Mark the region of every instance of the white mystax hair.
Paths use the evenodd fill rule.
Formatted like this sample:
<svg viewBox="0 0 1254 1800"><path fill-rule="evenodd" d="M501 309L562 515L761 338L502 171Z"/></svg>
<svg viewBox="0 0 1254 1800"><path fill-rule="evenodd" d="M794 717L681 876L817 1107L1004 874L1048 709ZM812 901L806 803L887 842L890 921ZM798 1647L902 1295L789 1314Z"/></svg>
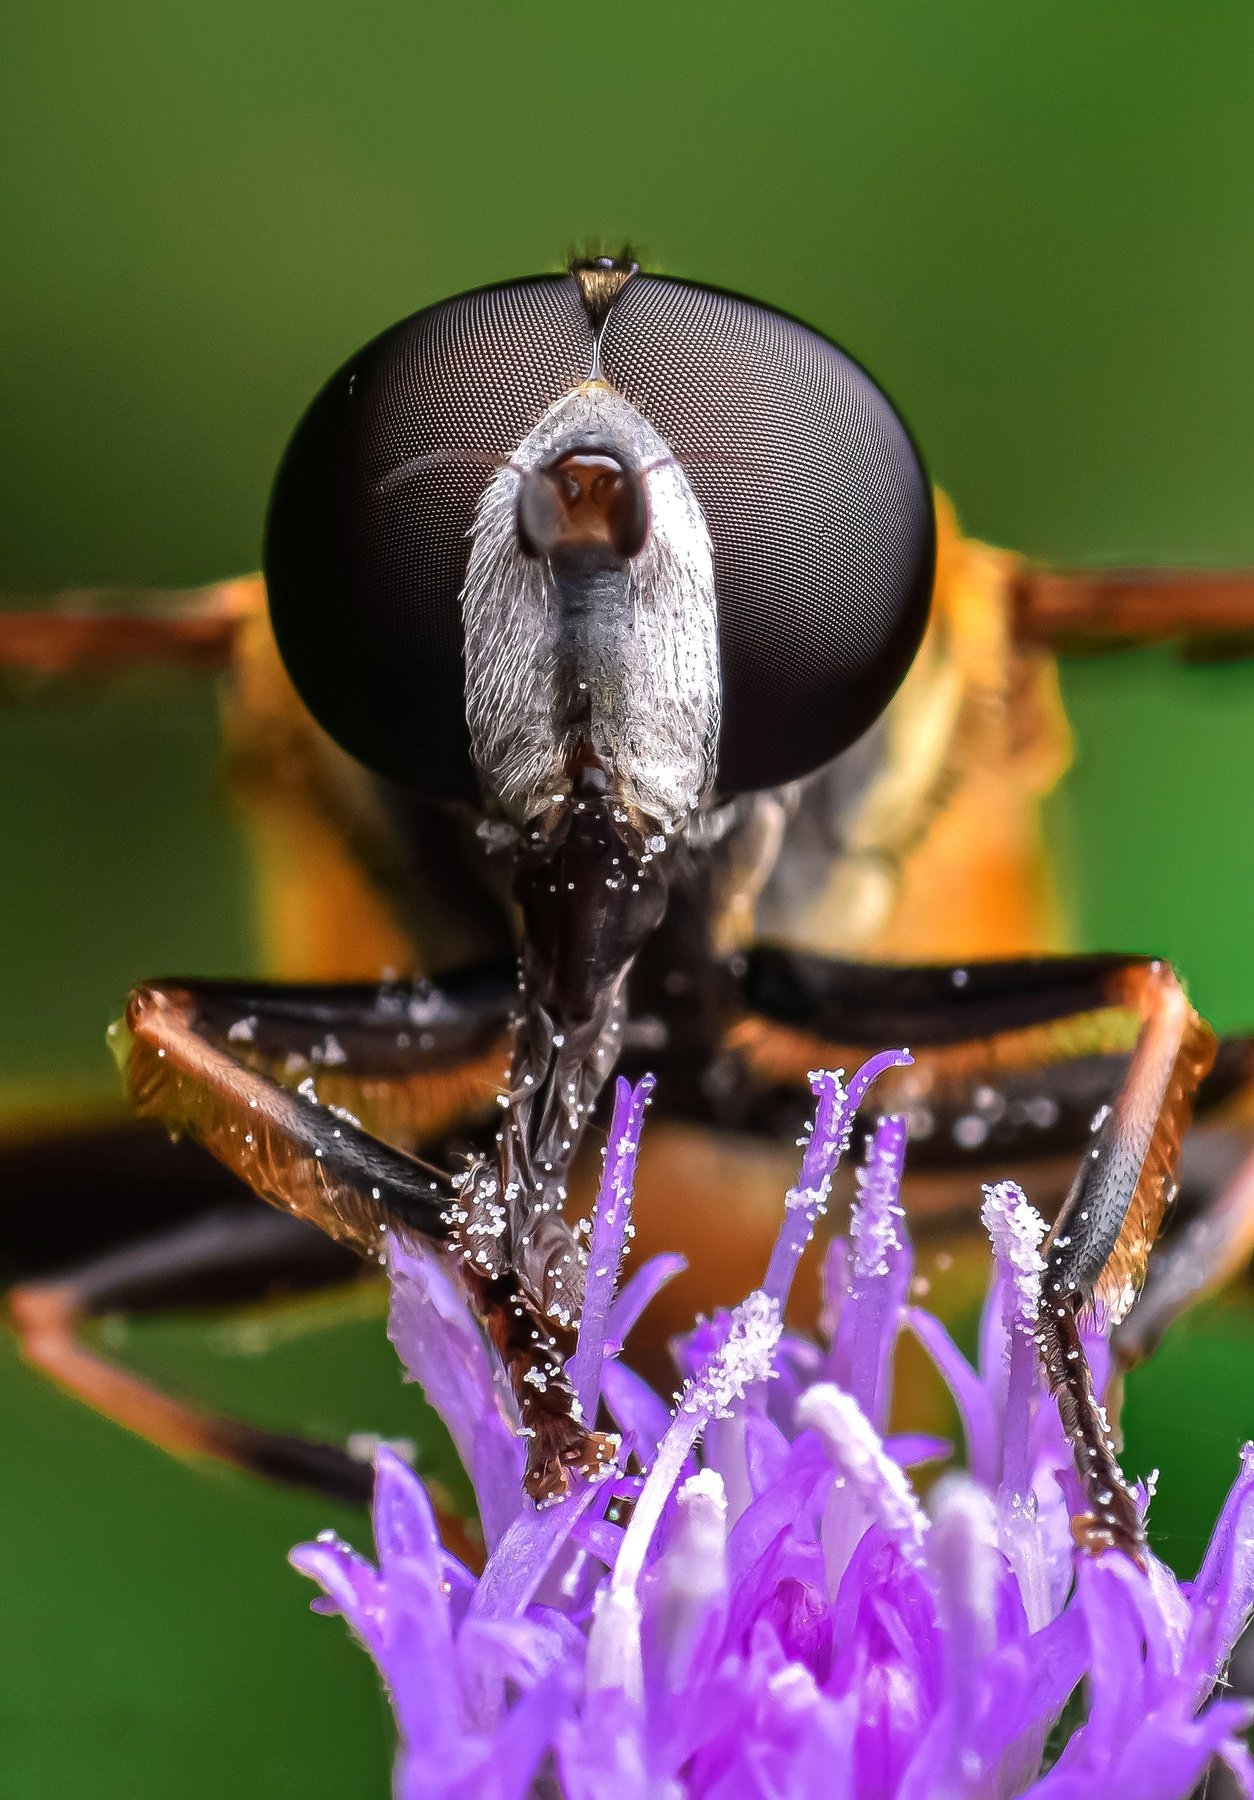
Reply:
<svg viewBox="0 0 1254 1800"><path fill-rule="evenodd" d="M488 484L477 506L467 576L460 596L464 627L467 717L475 763L488 807L521 825L570 789L566 766L573 712L609 770L616 794L670 832L692 814L712 777L721 701L717 615L711 545L701 508L666 442L627 401L602 382L590 381L553 405ZM646 481L651 526L644 545L590 616L573 623L549 562L525 554L518 541L518 476L579 448L613 452Z"/></svg>

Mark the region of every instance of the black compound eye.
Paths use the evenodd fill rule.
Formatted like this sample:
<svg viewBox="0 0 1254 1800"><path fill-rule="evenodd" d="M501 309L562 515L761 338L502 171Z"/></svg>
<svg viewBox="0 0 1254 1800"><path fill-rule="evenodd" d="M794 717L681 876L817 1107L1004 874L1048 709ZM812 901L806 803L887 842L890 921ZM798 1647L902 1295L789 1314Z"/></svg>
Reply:
<svg viewBox="0 0 1254 1800"><path fill-rule="evenodd" d="M272 623L285 664L306 705L331 736L366 766L433 797L474 800L478 793L465 714L461 590L466 574L475 504L490 478L554 401L587 376L594 350L591 328L574 279L555 275L479 290L433 306L390 329L350 360L322 390L298 427L278 473L267 524L265 562Z"/></svg>
<svg viewBox="0 0 1254 1800"><path fill-rule="evenodd" d="M927 617L934 565L934 522L930 489L912 440L886 397L862 369L828 339L768 307L693 284L641 275L627 285L608 319L602 343L603 371L670 444L703 508L713 547L724 693L717 782L727 792L771 787L810 772L850 745L883 712L917 651Z"/></svg>
<svg viewBox="0 0 1254 1800"><path fill-rule="evenodd" d="M724 689L717 783L724 792L772 786L808 773L851 744L884 709L915 653L926 621L934 547L930 492L911 439L884 395L857 365L828 340L775 310L699 285L638 273L623 285L601 329L600 371L669 444L704 511L713 551ZM595 363L594 325L575 278L554 275L481 290L429 308L385 333L334 376L300 424L279 472L267 527L266 570L275 635L293 681L322 727L367 766L433 796L474 800L478 792L466 729L461 604L476 502L492 475L554 402L588 377ZM621 483L589 466L539 476L549 486L519 499L520 547L552 555L528 537L561 532L568 518L605 519L612 548L635 555L648 531L647 497L633 477Z"/></svg>

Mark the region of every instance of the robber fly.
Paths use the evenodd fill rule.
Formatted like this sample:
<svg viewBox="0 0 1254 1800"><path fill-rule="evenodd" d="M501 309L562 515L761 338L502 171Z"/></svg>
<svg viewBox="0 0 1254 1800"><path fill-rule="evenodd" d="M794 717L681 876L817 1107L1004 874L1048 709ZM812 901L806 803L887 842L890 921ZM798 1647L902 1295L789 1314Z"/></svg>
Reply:
<svg viewBox="0 0 1254 1800"><path fill-rule="evenodd" d="M213 1429L88 1355L75 1334L87 1314L175 1287L195 1268L293 1254L293 1219L372 1259L391 1232L452 1257L509 1380L529 1443L526 1487L539 1499L604 1466L610 1446L580 1414L564 1369L579 1317L582 1257L565 1208L573 1164L612 1070L650 1064L667 1107L686 1120L796 1134L807 1070L904 1042L916 1056L887 1099L908 1113L918 1156L942 1166L987 1150L1065 1153L1077 1168L1048 1239L1039 1340L1089 1498L1079 1540L1139 1551L1142 1527L1095 1398L1076 1320L1086 1306L1123 1321L1140 1295L1200 1083L1214 1099L1245 1085L1254 1066L1244 1040L1222 1053L1166 963L1124 956L1029 957L968 964L875 963L849 953L883 944L898 874L995 739L1048 782L1065 750L1050 662L1030 649L1078 635L1139 638L1249 628L1252 590L1244 579L1056 578L962 541L935 502L909 431L868 374L827 338L767 305L601 258L432 305L371 342L327 383L296 430L273 489L264 553L270 624L287 676L274 669L248 583L158 614L8 621L7 661L48 666L171 653L211 663L229 652L238 677L237 754L255 788L281 769L310 831L305 881L317 880L319 834L338 833L390 906L393 938L425 967L450 967L455 946L480 953L440 979L378 984L147 982L132 993L118 1047L135 1108L196 1141L280 1213L238 1228L197 1227L156 1253L127 1250L70 1279L20 1289L12 1309L29 1354L65 1383L151 1435L301 1478L334 1472L336 1454L218 1421ZM1253 1212L1238 1183L1167 1268L1164 1313L1244 1256ZM837 956L754 940L754 923L781 934L809 909L836 917ZM437 1148L470 1126L479 1146L459 1169L441 1163Z"/></svg>

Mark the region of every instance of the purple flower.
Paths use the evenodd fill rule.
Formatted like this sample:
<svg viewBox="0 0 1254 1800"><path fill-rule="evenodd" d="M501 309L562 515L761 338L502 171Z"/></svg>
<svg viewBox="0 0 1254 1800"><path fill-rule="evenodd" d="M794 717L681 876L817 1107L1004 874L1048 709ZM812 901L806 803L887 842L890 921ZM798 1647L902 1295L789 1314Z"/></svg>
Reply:
<svg viewBox="0 0 1254 1800"><path fill-rule="evenodd" d="M763 1284L733 1311L700 1324L679 1349L685 1387L674 1411L616 1358L629 1329L678 1262L658 1257L614 1293L629 1230L630 1190L648 1089L620 1083L591 1246L575 1381L589 1414L598 1400L623 1431L621 1469L541 1510L523 1496L514 1404L444 1266L393 1245L392 1335L407 1369L445 1419L475 1485L488 1558L477 1578L443 1547L423 1484L390 1451L379 1452L374 1513L377 1567L332 1537L298 1547L291 1560L325 1590L315 1608L342 1613L379 1666L401 1734L395 1792L404 1799L562 1795L578 1800L684 1796L922 1800L1188 1796L1215 1756L1254 1795L1254 1768L1239 1738L1252 1720L1247 1703L1213 1696L1254 1600L1254 1447L1249 1447L1195 1582L1183 1585L1151 1555L1144 1571L1116 1552L1081 1558L1071 1544L1071 1461L1033 1342L1044 1224L1012 1183L988 1190L984 1210L994 1267L974 1368L933 1317L907 1305L912 1257L898 1195L906 1139L903 1120L882 1119L870 1138L849 1236L829 1247L821 1341L781 1330L784 1303L866 1090L891 1056L874 1059L845 1090L837 1076L814 1076L817 1118ZM893 1350L902 1329L919 1339L951 1389L964 1427L967 1471L945 1473L923 1503L907 1470L950 1453L939 1440L887 1435ZM1100 1381L1105 1343L1088 1343Z"/></svg>

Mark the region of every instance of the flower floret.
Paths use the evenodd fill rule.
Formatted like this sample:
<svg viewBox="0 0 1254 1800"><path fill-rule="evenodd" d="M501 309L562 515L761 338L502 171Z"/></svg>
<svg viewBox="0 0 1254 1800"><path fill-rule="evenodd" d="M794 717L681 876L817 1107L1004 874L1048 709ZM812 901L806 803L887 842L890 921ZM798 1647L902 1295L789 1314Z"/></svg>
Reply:
<svg viewBox="0 0 1254 1800"><path fill-rule="evenodd" d="M905 1054L887 1053L852 1077L815 1076L816 1119L763 1282L735 1309L698 1325L678 1353L688 1377L673 1412L618 1358L624 1338L679 1259L657 1258L618 1290L648 1086L620 1083L588 1252L584 1306L571 1378L589 1420L603 1404L624 1429L626 1464L541 1510L524 1497L515 1405L443 1264L393 1245L391 1334L406 1367L447 1423L476 1491L487 1558L477 1575L445 1548L424 1485L391 1450L378 1451L374 1516L377 1566L334 1538L300 1546L291 1560L323 1588L319 1609L341 1612L378 1665L400 1731L397 1796L564 1795L570 1800L739 1795L927 1800L937 1795L1076 1800L1107 1793L1185 1800L1216 1757L1254 1795L1254 1769L1240 1739L1252 1716L1245 1700L1213 1697L1254 1601L1254 1448L1249 1446L1196 1581L1183 1585L1151 1554L1143 1570L1116 1553L1081 1558L1071 1540L1069 1450L1033 1343L1045 1225L1013 1183L988 1190L982 1214L994 1254L976 1364L968 1362L936 1319L909 1304L911 1252L899 1195L906 1143L904 1120L880 1119L871 1132L848 1235L827 1253L823 1329L816 1342L782 1330L784 1303L874 1077ZM910 1329L947 1381L964 1425L968 1468L946 1472L923 1502L908 1468L945 1450L935 1439L887 1436L896 1339ZM1097 1337L1088 1345L1098 1378L1109 1362Z"/></svg>

